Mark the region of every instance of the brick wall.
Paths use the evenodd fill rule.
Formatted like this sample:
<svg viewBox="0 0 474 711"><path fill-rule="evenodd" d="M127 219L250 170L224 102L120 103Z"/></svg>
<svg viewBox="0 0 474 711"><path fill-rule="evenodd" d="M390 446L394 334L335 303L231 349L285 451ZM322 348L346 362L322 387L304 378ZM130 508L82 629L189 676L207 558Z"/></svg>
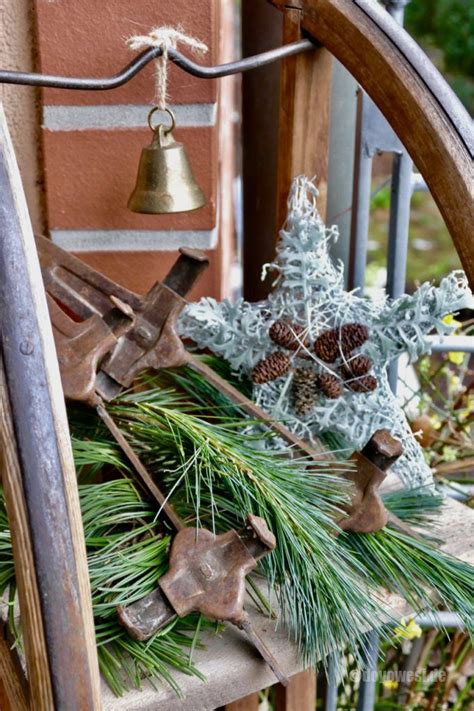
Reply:
<svg viewBox="0 0 474 711"><path fill-rule="evenodd" d="M231 203L227 196L231 190L232 172L231 85L194 78L175 67L170 66L169 97L177 119L176 139L185 144L196 178L207 198L206 206L191 212L166 215L141 215L130 212L125 205L134 185L141 148L150 142L151 134L147 124L147 114L154 97L154 68L150 65L124 87L105 92L85 92L48 89L42 92L43 129L42 136L46 191L46 217L48 230L54 241L128 287L143 292L164 275L176 256L176 248L186 245L206 250L212 258L209 272L192 296L204 293L219 297L225 293L232 237ZM135 56L125 45L125 39L134 34L146 34L152 27L164 24L179 25L206 43L210 50L204 61L214 64L229 59L229 49L233 46L231 12L232 0L134 0L80 0L36 0L39 61L41 72L85 76L112 75Z"/></svg>

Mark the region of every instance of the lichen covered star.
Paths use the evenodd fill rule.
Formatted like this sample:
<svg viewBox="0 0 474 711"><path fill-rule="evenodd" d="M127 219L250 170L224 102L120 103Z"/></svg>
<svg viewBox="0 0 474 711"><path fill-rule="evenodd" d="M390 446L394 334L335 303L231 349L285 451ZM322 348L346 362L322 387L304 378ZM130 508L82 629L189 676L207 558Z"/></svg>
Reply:
<svg viewBox="0 0 474 711"><path fill-rule="evenodd" d="M253 304L241 299L234 303L206 298L187 306L180 320L181 334L226 360L235 371L253 377L255 401L275 418L283 421L293 432L311 441L323 433L337 434L354 449L361 449L377 429L385 428L403 441L404 453L393 468L407 487L432 485L432 474L425 461L422 450L412 433L400 403L391 391L387 376L387 365L403 353L407 353L411 362L431 349L425 335L435 330L442 335L452 332L442 317L468 305L472 298L464 272L457 271L444 278L438 288L425 282L411 295L377 301L345 290L343 265L334 263L329 254L330 242L337 238L337 228L325 228L316 207L317 188L301 175L294 179L289 198L288 218L280 234L275 262L265 267L277 273L274 288L267 300Z"/></svg>

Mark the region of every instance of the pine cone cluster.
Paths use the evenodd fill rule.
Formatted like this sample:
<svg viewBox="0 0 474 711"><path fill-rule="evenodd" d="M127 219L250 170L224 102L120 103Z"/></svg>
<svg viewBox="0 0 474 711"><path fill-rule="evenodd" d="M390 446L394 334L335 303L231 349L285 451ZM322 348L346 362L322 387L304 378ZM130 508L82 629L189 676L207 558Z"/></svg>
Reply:
<svg viewBox="0 0 474 711"><path fill-rule="evenodd" d="M285 374L289 370L291 362L289 356L281 351L278 351L271 354L257 363L253 369L251 377L254 383L261 384L272 381Z"/></svg>
<svg viewBox="0 0 474 711"><path fill-rule="evenodd" d="M303 335L305 330L302 326L284 321L278 320L271 325L269 332L270 338L277 344L292 351L297 350L301 344L308 345L307 336Z"/></svg>
<svg viewBox="0 0 474 711"><path fill-rule="evenodd" d="M318 376L316 372L310 368L299 368L295 370L293 378L293 405L296 413L300 416L307 416L312 410L316 402L318 389Z"/></svg>
<svg viewBox="0 0 474 711"><path fill-rule="evenodd" d="M364 355L352 355L354 350L362 346L369 336L367 327L358 323L349 323L322 333L316 340L313 346L316 357L329 364L336 364L332 372L319 373L311 367L298 367L294 372L292 393L295 412L300 416L307 416L313 410L320 392L330 399L337 399L344 393L344 385L354 392L362 393L374 390L377 386L377 379L369 373L373 365L371 359ZM276 351L259 361L253 369L251 378L255 384L263 384L275 380L288 372L291 366L292 356L284 351ZM277 320L270 326L269 335L274 343L290 352L296 352L301 345L309 347L309 340L302 326L283 320Z"/></svg>
<svg viewBox="0 0 474 711"><path fill-rule="evenodd" d="M331 399L337 399L342 395L343 391L343 386L341 380L335 375L331 373L323 373L318 376L317 385L319 389L323 392L325 396Z"/></svg>
<svg viewBox="0 0 474 711"><path fill-rule="evenodd" d="M369 335L367 327L361 324L355 323L349 323L322 333L316 340L314 347L315 353L319 359L327 363L333 363L342 355L347 358L355 348L359 348L367 340Z"/></svg>

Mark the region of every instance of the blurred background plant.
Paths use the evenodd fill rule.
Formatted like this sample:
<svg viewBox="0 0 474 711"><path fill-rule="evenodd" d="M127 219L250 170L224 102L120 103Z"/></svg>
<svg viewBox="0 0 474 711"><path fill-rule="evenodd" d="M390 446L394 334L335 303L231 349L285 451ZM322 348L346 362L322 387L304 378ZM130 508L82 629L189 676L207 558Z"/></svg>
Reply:
<svg viewBox="0 0 474 711"><path fill-rule="evenodd" d="M450 84L470 113L474 113L474 3L470 0L411 0L406 9L406 28L421 44L432 60L445 75Z"/></svg>
<svg viewBox="0 0 474 711"><path fill-rule="evenodd" d="M405 9L405 27L421 46L444 76L472 116L474 112L474 0L410 0ZM426 192L417 192L412 197L407 272L407 291L412 292L418 282L440 278L452 269L460 268L460 262L440 213L430 194ZM371 206L371 230L369 248L370 262L366 280L368 286L385 286L385 256L387 248L387 231L390 197L390 181L385 179L391 172L388 154L374 160L374 194Z"/></svg>
<svg viewBox="0 0 474 711"><path fill-rule="evenodd" d="M412 392L406 402L405 408L413 430L424 448L426 459L432 468L439 483L450 488L448 493L464 500L469 505L474 506L474 375L473 360L471 354L460 352L449 352L442 355L426 356L417 363L416 372L418 387L403 383ZM454 335L474 335L474 319L467 320L463 323L448 315L445 320L456 328Z"/></svg>
<svg viewBox="0 0 474 711"><path fill-rule="evenodd" d="M404 628L395 630L391 641L382 645L383 662L376 675L374 711L465 711L472 709L474 701L474 660L472 644L467 634L459 630L449 632L430 629L423 632L414 621L410 621ZM338 711L355 711L357 694L360 683L360 674L349 656L346 660L348 673L340 686L337 707ZM316 708L323 708L323 699L317 702Z"/></svg>

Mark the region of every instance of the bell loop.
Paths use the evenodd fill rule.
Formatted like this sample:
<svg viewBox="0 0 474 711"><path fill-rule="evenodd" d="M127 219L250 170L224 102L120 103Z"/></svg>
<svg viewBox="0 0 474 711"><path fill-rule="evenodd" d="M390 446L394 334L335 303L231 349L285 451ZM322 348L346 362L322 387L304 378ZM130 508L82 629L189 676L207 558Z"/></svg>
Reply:
<svg viewBox="0 0 474 711"><path fill-rule="evenodd" d="M176 120L175 115L171 109L167 108L162 109L158 106L154 106L149 112L147 121L150 128L153 132L162 127L165 133L169 133L173 131L176 126ZM171 126L166 126L163 124L157 124L155 127L152 123L152 118L154 114L159 111L162 111L166 113L170 116L171 120Z"/></svg>

